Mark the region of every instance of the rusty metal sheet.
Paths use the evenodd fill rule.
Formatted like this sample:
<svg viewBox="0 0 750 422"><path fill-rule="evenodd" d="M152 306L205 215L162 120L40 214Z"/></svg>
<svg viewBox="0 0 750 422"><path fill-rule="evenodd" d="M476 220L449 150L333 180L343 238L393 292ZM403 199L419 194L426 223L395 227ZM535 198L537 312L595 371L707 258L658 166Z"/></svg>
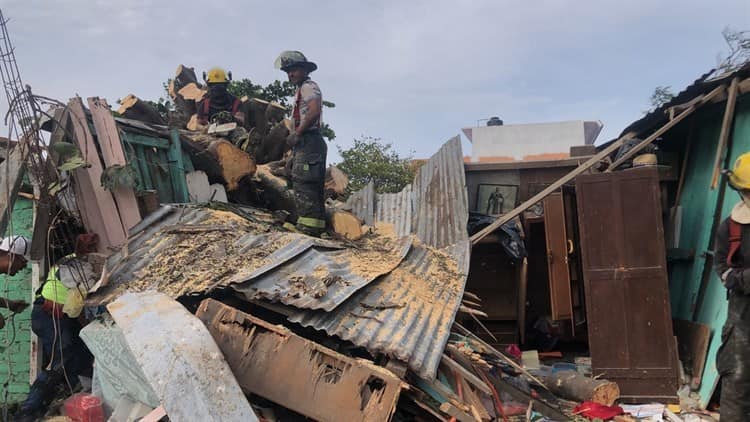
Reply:
<svg viewBox="0 0 750 422"><path fill-rule="evenodd" d="M391 240L383 236L384 244L368 245L355 248L337 249L310 248L295 258L291 262L250 281L232 286L233 289L241 293L248 299L262 299L294 306L298 308L332 310L355 292L382 275L388 273L398 266L410 249L412 241L411 235Z"/></svg>
<svg viewBox="0 0 750 422"><path fill-rule="evenodd" d="M200 305L196 315L205 324L221 350L244 392L258 395L316 420L323 421L389 421L393 415L402 385L401 380L389 371L366 360L350 358L296 335L283 326L273 325L212 299L206 299Z"/></svg>
<svg viewBox="0 0 750 422"><path fill-rule="evenodd" d="M126 293L116 301L109 304L107 308L124 336L129 348L149 383L167 412L171 421L254 421L258 420L212 336L201 321L189 312L178 302L158 292Z"/></svg>
<svg viewBox="0 0 750 422"><path fill-rule="evenodd" d="M658 172L653 167L618 172L579 176L576 185L583 264L590 349L594 375L605 374L606 378L619 384L622 399L629 402L644 402L650 400L675 400L678 381L678 360L673 333L668 288Z"/></svg>

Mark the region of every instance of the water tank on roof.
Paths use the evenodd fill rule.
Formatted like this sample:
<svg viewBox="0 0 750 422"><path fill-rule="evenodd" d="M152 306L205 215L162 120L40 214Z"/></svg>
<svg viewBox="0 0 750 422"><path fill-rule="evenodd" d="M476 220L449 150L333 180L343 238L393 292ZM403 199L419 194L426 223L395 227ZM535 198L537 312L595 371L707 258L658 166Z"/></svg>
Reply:
<svg viewBox="0 0 750 422"><path fill-rule="evenodd" d="M503 125L503 121L498 117L496 116L492 116L494 117L490 117L486 125L489 126L501 126Z"/></svg>

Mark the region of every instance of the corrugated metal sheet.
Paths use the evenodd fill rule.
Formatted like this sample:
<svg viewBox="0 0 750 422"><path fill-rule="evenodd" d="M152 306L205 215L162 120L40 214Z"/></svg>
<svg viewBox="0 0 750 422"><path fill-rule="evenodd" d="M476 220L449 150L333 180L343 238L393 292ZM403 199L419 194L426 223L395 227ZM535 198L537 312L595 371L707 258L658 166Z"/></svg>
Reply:
<svg viewBox="0 0 750 422"><path fill-rule="evenodd" d="M126 290L139 291L154 289L176 297L187 294L202 293L221 286L242 282L260 275L292 259L314 245L317 241L304 235L272 230L272 218L269 213L249 208L238 208L234 211L244 215L244 219L233 213L191 206L165 206L135 227L125 248L112 255L107 262L108 275L106 284L88 299L95 303L107 303ZM209 257L204 254L213 251Z"/></svg>
<svg viewBox="0 0 750 422"><path fill-rule="evenodd" d="M376 220L395 223L400 235L409 226L402 221L411 214L410 230L422 241L414 245L404 261L396 270L363 288L331 312L299 311L290 320L348 340L371 351L383 352L404 361L421 377L433 379L464 291L469 265L470 247L467 234L468 207L460 139L455 137L444 144L417 173L414 183L398 194L380 194L370 196L374 204L370 205L365 200L371 195L362 191L357 194L353 211L363 220L371 210L375 210ZM440 273L436 271L443 266L454 267L455 271ZM429 247L444 248L442 252Z"/></svg>
<svg viewBox="0 0 750 422"><path fill-rule="evenodd" d="M334 250L310 248L287 264L258 278L232 287L249 299L266 299L274 302L278 301L298 308L332 310L347 299L355 292L382 275L391 271L399 265L410 249L412 241L411 236L404 236L390 250L383 250L351 248Z"/></svg>
<svg viewBox="0 0 750 422"><path fill-rule="evenodd" d="M353 213L368 225L373 225L374 219L373 220L375 199L375 191L373 182L370 182L366 187L359 191L351 194L347 202L347 206L351 208Z"/></svg>
<svg viewBox="0 0 750 422"><path fill-rule="evenodd" d="M424 245L414 245L398 268L356 293L332 312L314 311L299 311L288 319L293 322L327 332L374 352L381 352L406 362L410 368L423 378L433 379L448 338L464 289L469 259L469 245L467 240L455 246L449 255L445 252L439 252ZM452 257L460 258L456 262Z"/></svg>

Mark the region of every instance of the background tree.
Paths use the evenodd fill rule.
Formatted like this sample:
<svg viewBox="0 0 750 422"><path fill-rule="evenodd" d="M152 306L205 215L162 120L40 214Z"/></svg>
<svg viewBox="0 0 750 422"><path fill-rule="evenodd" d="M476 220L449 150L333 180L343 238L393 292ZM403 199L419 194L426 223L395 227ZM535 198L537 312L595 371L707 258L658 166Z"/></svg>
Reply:
<svg viewBox="0 0 750 422"><path fill-rule="evenodd" d="M354 145L349 149L337 148L343 160L336 165L349 176L349 183L346 195L364 188L371 180L374 184L377 193L395 193L400 191L407 185L412 182L416 169L411 160L412 156L402 157L392 148L391 143L385 143L379 138L365 136L360 139L354 139Z"/></svg>
<svg viewBox="0 0 750 422"><path fill-rule="evenodd" d="M674 95L671 89L671 86L657 86L654 90L649 99L651 108L643 113L646 114L651 112L659 108L673 99Z"/></svg>

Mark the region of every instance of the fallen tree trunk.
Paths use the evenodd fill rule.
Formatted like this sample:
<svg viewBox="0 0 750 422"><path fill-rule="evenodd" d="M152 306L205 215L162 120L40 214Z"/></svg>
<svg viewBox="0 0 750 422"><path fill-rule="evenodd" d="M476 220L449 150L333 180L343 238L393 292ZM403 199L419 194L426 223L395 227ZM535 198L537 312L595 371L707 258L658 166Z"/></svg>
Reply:
<svg viewBox="0 0 750 422"><path fill-rule="evenodd" d="M250 135L258 138L258 146L255 152L255 156L257 163L262 164L280 160L282 159L285 152L288 148L286 142L289 132L286 126L283 122L278 122L272 127L267 135L260 134L253 129Z"/></svg>
<svg viewBox="0 0 750 422"><path fill-rule="evenodd" d="M200 134L192 137L189 142L183 142L190 153L195 168L203 171L207 174L210 183L223 183L228 191L235 191L239 186L239 180L256 172L256 164L249 155L225 139L213 137L209 135Z"/></svg>
<svg viewBox="0 0 750 422"><path fill-rule="evenodd" d="M285 178L272 174L271 167L267 164L257 166L255 174L255 179L260 188L259 195L267 207L272 210L287 210L290 214L290 221L296 221L297 216L293 192L290 187L289 183Z"/></svg>
<svg viewBox="0 0 750 422"><path fill-rule="evenodd" d="M542 379L551 392L564 398L581 402L584 401L590 401L608 406L610 406L619 398L620 392L617 384L607 380L589 378L575 371L560 371Z"/></svg>
<svg viewBox="0 0 750 422"><path fill-rule="evenodd" d="M120 107L117 112L125 118L136 120L148 123L163 125L166 123L160 114L150 105L144 101L141 100L133 94L130 94L119 101Z"/></svg>

